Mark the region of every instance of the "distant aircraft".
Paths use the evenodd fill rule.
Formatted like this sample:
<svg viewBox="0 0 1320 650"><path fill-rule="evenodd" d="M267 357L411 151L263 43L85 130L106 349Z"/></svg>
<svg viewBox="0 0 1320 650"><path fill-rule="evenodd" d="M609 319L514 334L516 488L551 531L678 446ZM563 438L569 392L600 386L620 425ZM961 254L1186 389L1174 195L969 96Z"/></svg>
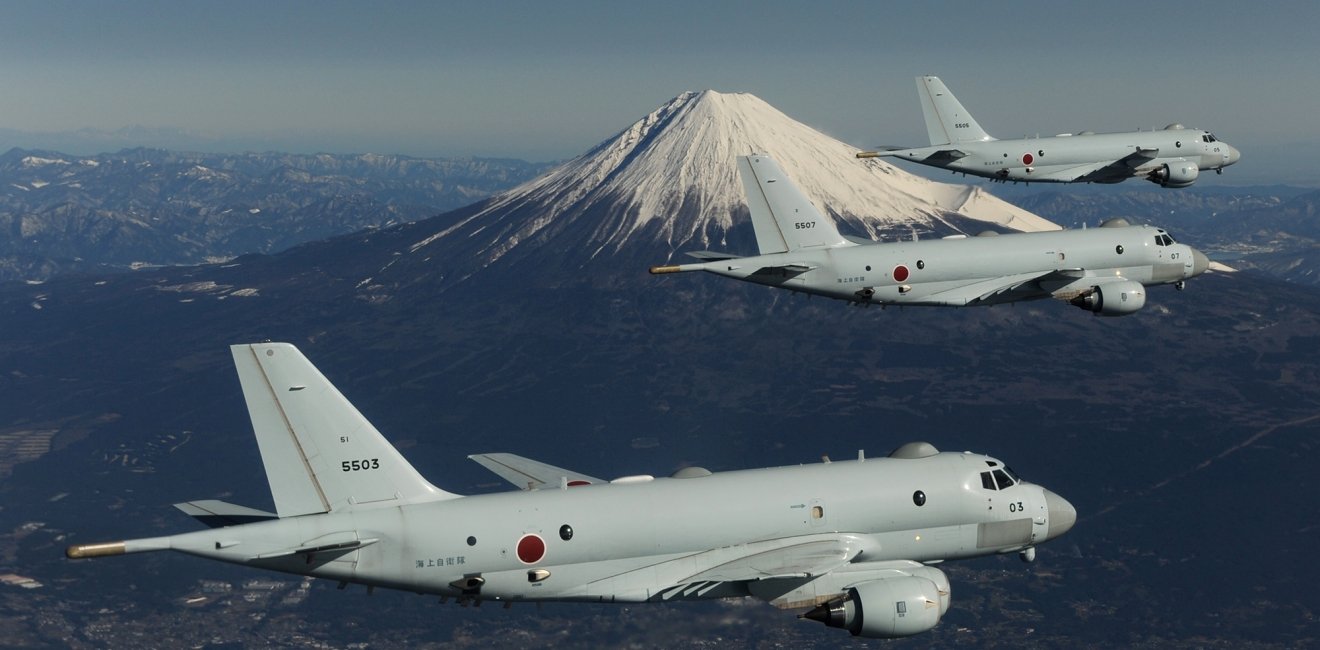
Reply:
<svg viewBox="0 0 1320 650"><path fill-rule="evenodd" d="M842 237L831 220L820 213L768 155L741 156L738 162L760 254L748 257L708 251L687 253L701 262L651 267L651 274L703 271L740 280L868 305L931 306L975 306L1052 297L1106 317L1135 313L1146 304L1146 285L1173 283L1180 290L1186 280L1208 269L1209 258L1191 247L1176 243L1165 230L1149 226L1132 226L1122 220L1112 220L1097 228L970 237L958 235L941 239L887 243L858 242Z"/></svg>
<svg viewBox="0 0 1320 650"><path fill-rule="evenodd" d="M688 466L668 478L632 476L606 481L509 454L482 454L471 457L519 487L520 491L460 497L428 483L292 344L264 343L231 347L275 505L275 514L210 499L176 506L212 528L174 535L68 547L72 559L164 550L271 570L362 584L458 598L461 603L540 601L632 603L753 596L785 608L811 609L804 616L864 637L899 637L932 629L950 605L950 589L946 574L926 563L1011 552L1033 561L1037 545L1068 532L1077 518L1074 508L1058 494L1024 481L997 459L979 454L940 452L927 443L907 443L885 457L767 469L716 472Z"/></svg>
<svg viewBox="0 0 1320 650"><path fill-rule="evenodd" d="M1193 184L1202 170L1213 170L1218 173L1239 160L1240 152L1207 131L1186 128L1177 123L1160 130L1097 134L1090 132L1008 140L997 140L984 131L937 76L916 77L931 147L901 148L857 153L858 158L887 156L1000 181L1117 183L1132 177L1143 177L1166 188L1183 188Z"/></svg>

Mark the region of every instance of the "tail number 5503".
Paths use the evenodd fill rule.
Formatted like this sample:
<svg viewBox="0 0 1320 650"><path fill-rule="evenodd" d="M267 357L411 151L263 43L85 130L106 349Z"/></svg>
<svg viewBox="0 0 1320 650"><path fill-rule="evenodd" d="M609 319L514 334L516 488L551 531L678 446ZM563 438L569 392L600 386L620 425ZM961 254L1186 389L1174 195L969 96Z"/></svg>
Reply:
<svg viewBox="0 0 1320 650"><path fill-rule="evenodd" d="M379 459L371 458L373 459L366 459L341 462L342 471L347 472L353 471L372 470L379 468Z"/></svg>

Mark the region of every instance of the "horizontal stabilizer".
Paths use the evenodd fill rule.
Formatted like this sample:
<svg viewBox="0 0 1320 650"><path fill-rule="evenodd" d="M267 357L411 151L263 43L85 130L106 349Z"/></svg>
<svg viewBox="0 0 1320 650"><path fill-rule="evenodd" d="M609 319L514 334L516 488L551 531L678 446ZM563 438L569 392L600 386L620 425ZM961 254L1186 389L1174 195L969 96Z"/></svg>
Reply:
<svg viewBox="0 0 1320 650"><path fill-rule="evenodd" d="M323 553L345 552L368 546L377 542L378 538L358 539L356 533L348 532L334 535L324 536L312 542L293 548L260 554L249 558L254 560L279 558L302 554L307 555Z"/></svg>
<svg viewBox="0 0 1320 650"><path fill-rule="evenodd" d="M818 266L799 263L761 267L750 276L750 279L756 280L770 278L792 278L817 268Z"/></svg>
<svg viewBox="0 0 1320 650"><path fill-rule="evenodd" d="M935 152L925 159L928 161L954 161L966 157L967 153L959 149L942 149Z"/></svg>
<svg viewBox="0 0 1320 650"><path fill-rule="evenodd" d="M581 486L591 484L603 484L609 482L604 480L509 453L472 454L469 458L521 489L538 489Z"/></svg>
<svg viewBox="0 0 1320 650"><path fill-rule="evenodd" d="M882 146L873 150L856 152L855 157L861 159L871 158L892 155L896 152L906 151L912 149L912 147L894 146Z"/></svg>
<svg viewBox="0 0 1320 650"><path fill-rule="evenodd" d="M253 523L278 518L277 514L217 500L198 500L174 504L178 509L211 528L215 528Z"/></svg>
<svg viewBox="0 0 1320 650"><path fill-rule="evenodd" d="M919 160L924 162L935 163L946 163L955 161L968 155L964 150L947 148L932 151ZM911 149L860 152L856 154L856 158L871 158L893 156L902 156L906 159L915 159L919 154L915 152L931 151L927 148Z"/></svg>
<svg viewBox="0 0 1320 650"><path fill-rule="evenodd" d="M709 261L719 261L738 258L738 256L726 253L711 251L691 251L684 254L694 258Z"/></svg>

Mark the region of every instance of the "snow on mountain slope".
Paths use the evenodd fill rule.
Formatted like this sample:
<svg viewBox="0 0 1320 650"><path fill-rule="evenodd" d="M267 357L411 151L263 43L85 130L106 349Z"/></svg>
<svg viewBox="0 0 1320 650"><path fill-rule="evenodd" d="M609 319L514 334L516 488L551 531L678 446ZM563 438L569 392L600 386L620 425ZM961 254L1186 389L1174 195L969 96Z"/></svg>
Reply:
<svg viewBox="0 0 1320 650"><path fill-rule="evenodd" d="M857 149L794 120L757 97L746 93L728 94L711 91L683 93L592 150L538 178L493 198L480 210L412 245L413 253L451 235L480 240L477 253L490 265L531 238L544 242L568 230L590 247L591 257L618 252L626 243L662 244L671 251L722 247L736 220L748 220L735 157L758 152L775 157L806 194L826 213L848 221L874 239L917 231L960 232L967 219L1021 231L1054 230L1059 226L970 186L939 183L909 174L883 161L855 159Z"/></svg>

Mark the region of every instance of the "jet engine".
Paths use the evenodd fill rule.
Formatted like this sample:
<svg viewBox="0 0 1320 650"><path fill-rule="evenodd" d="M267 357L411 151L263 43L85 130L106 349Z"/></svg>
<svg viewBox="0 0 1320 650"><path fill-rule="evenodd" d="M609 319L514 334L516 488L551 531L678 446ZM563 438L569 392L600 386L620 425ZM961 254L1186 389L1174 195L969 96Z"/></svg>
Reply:
<svg viewBox="0 0 1320 650"><path fill-rule="evenodd" d="M942 571L929 567L921 567L899 575L861 583L849 588L844 598L822 604L803 616L830 626L849 630L852 635L867 638L896 638L925 632L935 627L949 607L950 598L949 581Z"/></svg>
<svg viewBox="0 0 1320 650"><path fill-rule="evenodd" d="M1095 286L1088 291L1070 301L1071 304L1103 316L1120 316L1134 313L1144 307L1146 296L1145 288L1139 283L1128 279Z"/></svg>
<svg viewBox="0 0 1320 650"><path fill-rule="evenodd" d="M1199 175L1199 168L1195 163L1185 161L1172 164L1165 164L1150 173L1148 179L1166 188L1184 188L1193 185Z"/></svg>

